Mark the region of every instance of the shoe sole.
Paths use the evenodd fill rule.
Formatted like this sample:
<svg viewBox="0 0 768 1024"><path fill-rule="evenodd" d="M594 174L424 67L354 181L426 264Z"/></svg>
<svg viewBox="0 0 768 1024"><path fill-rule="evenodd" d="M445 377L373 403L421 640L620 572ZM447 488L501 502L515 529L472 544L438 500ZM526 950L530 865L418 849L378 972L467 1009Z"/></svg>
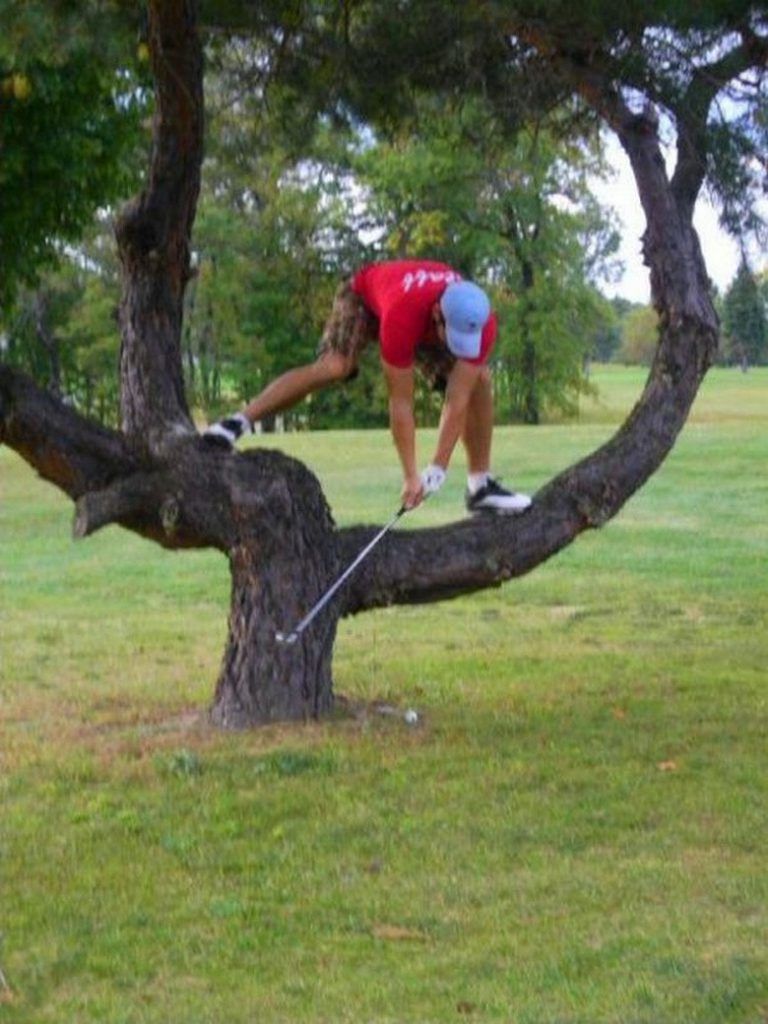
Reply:
<svg viewBox="0 0 768 1024"><path fill-rule="evenodd" d="M207 446L213 448L217 448L221 450L232 451L234 450L234 445L228 440L221 435L208 434L204 433L204 434L199 435L201 441Z"/></svg>
<svg viewBox="0 0 768 1024"><path fill-rule="evenodd" d="M516 515L521 515L528 511L533 506L529 505L524 508L516 509L505 509L488 507L484 508L468 509L468 513L472 515L497 515L501 516Z"/></svg>

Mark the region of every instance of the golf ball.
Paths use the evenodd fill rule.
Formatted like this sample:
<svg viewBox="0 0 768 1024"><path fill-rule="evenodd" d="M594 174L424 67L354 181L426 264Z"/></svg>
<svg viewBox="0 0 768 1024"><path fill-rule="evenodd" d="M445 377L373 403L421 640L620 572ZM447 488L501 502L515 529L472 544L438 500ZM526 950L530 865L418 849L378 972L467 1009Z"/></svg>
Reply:
<svg viewBox="0 0 768 1024"><path fill-rule="evenodd" d="M404 717L405 724L414 725L418 722L419 717L417 711L411 708L405 710Z"/></svg>

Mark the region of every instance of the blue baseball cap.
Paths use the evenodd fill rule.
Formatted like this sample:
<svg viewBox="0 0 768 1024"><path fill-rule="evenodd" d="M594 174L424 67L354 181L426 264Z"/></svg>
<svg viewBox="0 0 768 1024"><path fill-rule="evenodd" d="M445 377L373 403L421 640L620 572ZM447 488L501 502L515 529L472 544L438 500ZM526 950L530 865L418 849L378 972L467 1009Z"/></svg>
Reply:
<svg viewBox="0 0 768 1024"><path fill-rule="evenodd" d="M480 354L483 329L490 316L491 308L489 298L481 288L472 282L460 281L448 284L440 299L440 306L446 325L446 340L449 350L458 358L473 359Z"/></svg>

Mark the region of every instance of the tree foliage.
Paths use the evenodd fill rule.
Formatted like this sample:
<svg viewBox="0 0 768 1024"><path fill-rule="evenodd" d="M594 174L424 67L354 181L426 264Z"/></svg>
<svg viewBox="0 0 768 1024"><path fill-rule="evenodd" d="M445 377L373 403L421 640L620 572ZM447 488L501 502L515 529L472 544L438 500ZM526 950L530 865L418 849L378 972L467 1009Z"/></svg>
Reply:
<svg viewBox="0 0 768 1024"><path fill-rule="evenodd" d="M725 350L731 361L746 366L763 363L768 360L768 326L765 298L761 291L758 281L746 261L742 260L735 277L725 295L723 305Z"/></svg>
<svg viewBox="0 0 768 1024"><path fill-rule="evenodd" d="M249 3L231 1L226 10L242 29L257 20L273 54L280 54L273 64L285 88L321 104L334 117L353 114L379 126L402 125L424 90L456 99L479 93L495 106L507 124L516 125L561 106L577 93L586 103L573 117L573 128L595 125L595 114L608 115L614 90L625 100L653 103L664 118L663 127L680 156L698 154L696 169L681 159L673 185L680 196L700 174L720 206L725 225L737 234L760 226L754 201L762 193L768 125L765 75L768 22L764 9L748 0L709 0L694 4L679 0L626 0L593 0L575 5L555 0L543 5L537 0L445 5L441 0L406 0L396 3L337 4L331 0L295 5L260 4L257 16ZM205 17L220 25L228 20L205 7Z"/></svg>
<svg viewBox="0 0 768 1024"><path fill-rule="evenodd" d="M10 364L29 373L73 406L105 423L116 425L118 417L118 382L116 372L119 348L117 313L120 292L118 266L111 221L107 219L96 222L79 244L77 251L59 256L57 268L40 274L36 286L20 288L15 303L0 323L0 330L5 335L6 359Z"/></svg>
<svg viewBox="0 0 768 1024"><path fill-rule="evenodd" d="M681 109L699 86L705 99L730 70L713 44L723 26L709 7L695 29L683 9L630 4L619 16L603 3L590 4L576 22L554 6L547 29L566 55L556 73L535 47L542 25L527 4L438 7L428 0L396 12L392 5L232 4L202 9L214 31L208 41L208 141L202 205L195 232L195 274L187 293L183 344L189 400L209 416L244 398L286 367L312 357L335 282L365 259L408 254L446 259L490 286L504 315L496 363L497 404L502 418L536 421L548 410L571 410L585 382L582 368L606 322L607 308L593 286L609 268L616 233L589 193L589 176L599 170L592 112L584 105L556 104L572 91L569 76L587 48L604 41L595 69L641 83L656 102ZM18 121L1 172L24 201L0 203L1 240L24 239L4 258L11 269L1 278L8 289L60 252L63 239L77 237L94 204L116 196L137 171L134 130L144 102L140 84L148 69L126 31L137 29L107 3L57 9L5 2L17 29L0 53L11 68L34 38L39 74L58 84L47 92L28 78L30 95L17 99L9 72L4 103ZM724 216L736 217L728 190L748 200L759 170L744 153L757 145L765 121L762 85L746 78L728 87L739 114L722 123L722 108L712 104L705 123L709 186L722 195ZM309 425L382 424L386 414L374 366L364 365L357 386L314 398L289 419ZM759 46L759 15L735 4L731 21L748 45ZM78 181L63 204L50 179L63 169ZM57 145L36 159L53 121L65 128ZM22 190L9 179L35 167L31 186ZM421 393L420 416L434 419L437 405ZM86 9L96 17L96 38L82 31ZM63 117L62 82L73 83ZM698 72L707 60L715 70Z"/></svg>
<svg viewBox="0 0 768 1024"><path fill-rule="evenodd" d="M651 306L636 306L627 313L623 320L621 344L617 354L617 360L624 363L634 365L651 366L658 343L658 316Z"/></svg>
<svg viewBox="0 0 768 1024"><path fill-rule="evenodd" d="M147 79L133 45L127 45L134 27L108 5L76 5L5 2L0 3L0 203L0 311L9 307L19 283L33 283L40 268L54 264L65 242L77 242L98 207L123 198L138 183L138 153L141 123L150 97L143 84Z"/></svg>

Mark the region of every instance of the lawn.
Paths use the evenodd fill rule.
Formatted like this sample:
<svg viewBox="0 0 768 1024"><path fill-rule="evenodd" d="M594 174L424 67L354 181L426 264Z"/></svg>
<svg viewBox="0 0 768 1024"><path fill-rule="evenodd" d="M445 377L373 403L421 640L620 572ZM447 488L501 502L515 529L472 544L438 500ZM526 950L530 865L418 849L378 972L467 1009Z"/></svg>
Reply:
<svg viewBox="0 0 768 1024"><path fill-rule="evenodd" d="M707 379L688 425L667 463L617 518L526 577L497 590L438 605L384 610L342 623L335 659L336 691L367 711L322 724L221 734L205 722L225 638L229 583L226 562L214 552L168 553L114 527L78 544L70 540L72 506L3 447L0 456L0 1022L119 1024L427 1024L462 1020L515 1024L761 1024L768 1020L768 781L766 747L768 728L768 371L716 370ZM641 392L643 374L611 366L594 371L600 393L572 423L496 431L496 467L514 486L532 490L607 438ZM339 523L386 521L398 504L398 471L386 432L330 432L269 438L318 472ZM448 521L462 513L460 459L441 494L409 517L412 527ZM407 707L419 711L415 727L402 720Z"/></svg>

